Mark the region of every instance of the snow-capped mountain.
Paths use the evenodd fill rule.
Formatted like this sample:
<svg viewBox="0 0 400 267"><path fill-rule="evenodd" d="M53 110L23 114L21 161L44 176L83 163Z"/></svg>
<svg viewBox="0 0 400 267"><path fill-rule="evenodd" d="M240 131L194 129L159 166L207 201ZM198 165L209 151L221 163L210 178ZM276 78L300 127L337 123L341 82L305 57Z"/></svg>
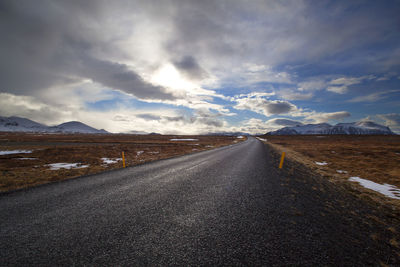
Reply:
<svg viewBox="0 0 400 267"><path fill-rule="evenodd" d="M348 135L352 134L357 135L391 135L396 134L391 131L389 127L383 126L371 121L359 121L361 122L345 123L340 123L333 126L327 123L300 125L292 127L285 127L281 129L267 133L267 135L314 135L318 134L327 135L332 135L336 134L341 135Z"/></svg>
<svg viewBox="0 0 400 267"><path fill-rule="evenodd" d="M48 127L44 125L25 118L15 117L1 117L0 115L0 131L3 132L7 131L8 132L43 132Z"/></svg>
<svg viewBox="0 0 400 267"><path fill-rule="evenodd" d="M108 133L104 130L98 130L80 122L75 121L69 122L64 123L56 126L47 126L25 118L13 117L0 117L0 132L31 132L64 133Z"/></svg>

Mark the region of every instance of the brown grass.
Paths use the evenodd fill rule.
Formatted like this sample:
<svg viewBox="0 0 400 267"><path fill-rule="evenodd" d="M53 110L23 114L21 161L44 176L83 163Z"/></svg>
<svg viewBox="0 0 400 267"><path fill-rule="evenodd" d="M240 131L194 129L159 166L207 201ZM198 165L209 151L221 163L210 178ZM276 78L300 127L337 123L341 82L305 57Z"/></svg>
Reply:
<svg viewBox="0 0 400 267"><path fill-rule="evenodd" d="M381 184L386 183L400 187L400 136L331 136L263 136L267 139L267 143L280 152L285 151L287 156L291 159L299 162L333 182L342 182L347 181L349 177L356 176L376 182ZM366 189L365 190L355 185L364 195L360 195L360 197L370 197L378 194ZM316 161L321 162L325 161L329 164L321 167L315 163ZM398 205L400 201L386 198L386 201L393 202ZM337 170L347 171L347 173L338 174Z"/></svg>
<svg viewBox="0 0 400 267"><path fill-rule="evenodd" d="M156 160L168 158L210 149L235 143L245 139L226 136L176 136L154 135L101 135L79 134L40 134L18 133L0 133L0 150L30 150L34 152L27 154L20 154L0 155L0 191L7 191L70 178L91 174L122 167L122 162L111 164L104 164L101 158L121 158L121 151L125 152L126 166L132 166ZM80 163L90 166L86 168L51 170L48 165L52 163ZM185 138L198 139L198 141L169 141L174 138ZM22 159L27 157L36 159L32 160Z"/></svg>

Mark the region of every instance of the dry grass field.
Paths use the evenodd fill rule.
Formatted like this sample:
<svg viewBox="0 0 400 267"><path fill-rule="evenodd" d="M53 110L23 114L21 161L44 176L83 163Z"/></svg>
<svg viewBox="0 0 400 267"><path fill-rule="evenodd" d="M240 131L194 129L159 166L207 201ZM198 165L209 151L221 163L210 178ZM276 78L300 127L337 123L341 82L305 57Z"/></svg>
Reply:
<svg viewBox="0 0 400 267"><path fill-rule="evenodd" d="M300 162L309 168L334 182L339 182L348 181L349 177L360 177L381 184L389 184L400 188L400 136L337 136L333 135L325 136L317 136L264 136L270 145L280 152L285 151L288 158ZM400 202L400 200L393 200L386 198L389 201ZM360 188L363 192L374 193Z"/></svg>
<svg viewBox="0 0 400 267"><path fill-rule="evenodd" d="M85 175L91 174L122 167L121 152L124 151L127 167L151 161L168 158L210 149L239 142L246 139L226 136L176 136L154 135L116 135L64 134L40 134L18 133L0 133L0 191L7 191ZM69 163L61 167L71 167L58 169L56 163ZM174 140L172 139L187 139L185 140ZM15 153L10 154L11 150Z"/></svg>

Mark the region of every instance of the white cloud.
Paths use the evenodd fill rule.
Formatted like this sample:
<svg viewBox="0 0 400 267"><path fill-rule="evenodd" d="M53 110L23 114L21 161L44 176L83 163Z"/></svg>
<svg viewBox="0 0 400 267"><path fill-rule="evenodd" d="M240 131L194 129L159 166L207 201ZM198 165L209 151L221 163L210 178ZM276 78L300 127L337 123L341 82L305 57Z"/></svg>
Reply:
<svg viewBox="0 0 400 267"><path fill-rule="evenodd" d="M325 80L323 79L316 78L312 79L309 79L305 81L298 83L298 90L301 91L316 91L320 90L325 89L327 84Z"/></svg>
<svg viewBox="0 0 400 267"><path fill-rule="evenodd" d="M274 128L273 128L264 121L260 119L252 118L250 119L242 122L239 126L231 127L228 131L235 132L244 132L249 133L254 135L263 134L264 134Z"/></svg>
<svg viewBox="0 0 400 267"><path fill-rule="evenodd" d="M247 95L239 95L234 98L237 104L233 107L236 109L243 110L249 110L268 116L278 114L287 114L296 110L298 110L296 106L287 101L277 100L271 100L264 98L264 96L268 97L271 93L252 93Z"/></svg>
<svg viewBox="0 0 400 267"><path fill-rule="evenodd" d="M332 112L328 113L324 112L317 112L313 111L311 112L301 112L297 115L304 117L305 121L311 122L314 123L318 123L327 122L333 120L335 121L350 117L351 115L349 112L345 111Z"/></svg>
<svg viewBox="0 0 400 267"><path fill-rule="evenodd" d="M281 89L277 91L277 95L279 95L282 99L289 100L306 100L310 99L314 96L313 92L300 92L296 90L290 89Z"/></svg>
<svg viewBox="0 0 400 267"><path fill-rule="evenodd" d="M392 113L388 114L378 114L377 117L383 120L384 120L386 126L390 127L391 130L399 134L400 134L400 114L398 113Z"/></svg>
<svg viewBox="0 0 400 267"><path fill-rule="evenodd" d="M133 131L156 132L164 134L204 134L210 132L218 132L222 131L229 126L224 118L225 114L211 111L207 108L202 108L197 110L192 114L183 113L177 109L167 108L144 108L138 109L129 105L120 104L112 109L100 111L86 108L80 101L66 109L60 109L60 106L66 105L66 103L58 102L50 104L43 103L37 98L29 96L18 96L6 93L0 93L0 114L3 116L14 116L27 117L33 120L49 125L54 125L73 120L77 120L99 129L104 129L110 132L126 132ZM68 98L64 100L67 102L72 98Z"/></svg>
<svg viewBox="0 0 400 267"><path fill-rule="evenodd" d="M343 94L347 93L349 87L353 85L362 83L365 80L371 80L376 78L375 76L371 75L366 75L368 76L354 77L343 77L332 80L329 83L330 86L327 87L327 91L334 92L334 93Z"/></svg>
<svg viewBox="0 0 400 267"><path fill-rule="evenodd" d="M364 95L352 98L353 99L348 100L348 102L356 103L357 102L374 102L389 97L389 95L393 93L400 92L400 90L387 90L389 91L385 91L373 93L372 94Z"/></svg>

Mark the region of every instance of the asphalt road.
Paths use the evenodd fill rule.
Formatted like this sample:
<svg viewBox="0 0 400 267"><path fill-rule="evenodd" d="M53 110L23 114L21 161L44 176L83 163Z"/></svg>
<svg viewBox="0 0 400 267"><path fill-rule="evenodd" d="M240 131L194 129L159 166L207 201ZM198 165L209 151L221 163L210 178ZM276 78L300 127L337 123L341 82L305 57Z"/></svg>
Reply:
<svg viewBox="0 0 400 267"><path fill-rule="evenodd" d="M252 265L374 265L380 262L394 264L398 262L391 246L370 239L370 234L379 231L379 226L363 219L371 209L356 199L330 187L299 171L291 174L277 169L276 162L267 146L251 137L247 142L213 150L80 178L0 195L0 265L109 265Z"/></svg>

